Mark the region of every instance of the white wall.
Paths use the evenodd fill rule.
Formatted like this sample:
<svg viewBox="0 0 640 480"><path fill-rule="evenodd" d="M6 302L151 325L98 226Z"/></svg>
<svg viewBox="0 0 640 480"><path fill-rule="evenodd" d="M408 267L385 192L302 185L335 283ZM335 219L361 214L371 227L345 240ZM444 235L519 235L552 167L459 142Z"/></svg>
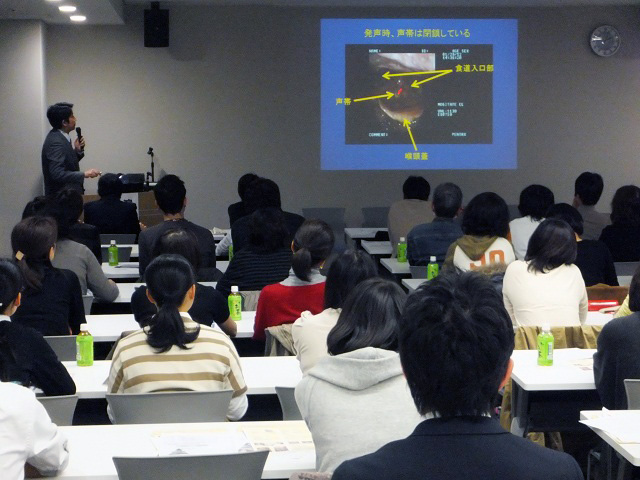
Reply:
<svg viewBox="0 0 640 480"><path fill-rule="evenodd" d="M13 21L0 21L0 125L0 164L2 168L2 179L0 185L0 256L9 256L11 251L9 242L11 229L20 219L24 205L31 199L43 192L40 157L44 129L43 114L45 106L44 91L44 28L40 22Z"/></svg>
<svg viewBox="0 0 640 480"><path fill-rule="evenodd" d="M144 49L142 34L142 6L126 9L126 25L105 27L47 26L47 103L66 100L76 103L78 121L88 142L84 167L98 167L104 171L145 172L148 168L147 147L155 147L157 167L179 175L186 181L190 200L187 217L208 226L227 226L226 206L236 200L236 179L248 170L272 178L280 184L285 209L297 211L306 206L346 206L348 224L360 222L360 207L387 205L401 196L401 186L409 171L359 172L323 172L319 171L319 18L324 17L500 17L519 18L519 169L511 171L450 171L422 172L433 185L448 179L461 185L467 201L475 194L490 188L504 196L508 203L516 203L521 189L532 182L546 184L555 192L557 201L571 201L574 178L585 169L602 172L606 186L600 208L605 211L616 187L628 183L640 183L636 159L640 144L640 94L640 58L639 8L562 8L505 10L435 9L332 9L172 6L170 49ZM619 54L606 60L590 52L588 37L593 28L603 23L616 25L624 40ZM88 191L95 189L95 181L87 181Z"/></svg>

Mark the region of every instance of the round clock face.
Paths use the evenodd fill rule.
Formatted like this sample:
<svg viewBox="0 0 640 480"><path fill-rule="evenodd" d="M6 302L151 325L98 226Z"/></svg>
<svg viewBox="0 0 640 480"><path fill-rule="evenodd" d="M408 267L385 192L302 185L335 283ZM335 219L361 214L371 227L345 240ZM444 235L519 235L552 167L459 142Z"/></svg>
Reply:
<svg viewBox="0 0 640 480"><path fill-rule="evenodd" d="M595 29L590 36L590 45L592 49L597 55L605 57L611 56L617 52L621 44L621 39L618 31L613 27L606 24Z"/></svg>

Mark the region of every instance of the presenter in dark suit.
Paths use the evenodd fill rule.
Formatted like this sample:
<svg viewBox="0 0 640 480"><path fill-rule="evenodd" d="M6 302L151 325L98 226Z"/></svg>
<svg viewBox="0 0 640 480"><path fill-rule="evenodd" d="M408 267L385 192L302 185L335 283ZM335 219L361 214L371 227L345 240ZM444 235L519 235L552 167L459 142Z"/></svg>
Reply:
<svg viewBox="0 0 640 480"><path fill-rule="evenodd" d="M47 117L53 129L47 135L43 145L41 159L46 195L54 194L66 186L70 186L81 193L84 192L84 179L100 176L100 171L96 169L91 169L81 172L79 166L79 162L84 156L84 138L78 138L72 143L70 134L76 127L76 119L73 113L73 104L61 102L50 106L47 111Z"/></svg>
<svg viewBox="0 0 640 480"><path fill-rule="evenodd" d="M100 234L133 234L138 235L140 232L140 227L136 205L131 202L127 202L120 200L123 188L122 180L115 174L111 173L107 173L102 175L98 182L98 193L101 199L84 204L84 223L96 226Z"/></svg>
<svg viewBox="0 0 640 480"><path fill-rule="evenodd" d="M414 480L466 480L470 478L504 480L583 480L583 475L576 461L569 455L541 447L527 440L505 431L491 413L498 391L508 380L514 363L510 358L514 344L513 326L502 300L489 280L476 272L445 274L423 285L407 299L400 326L399 345L402 367L418 411L427 418L405 439L389 443L373 453L345 462L335 470L332 480L386 480L391 479Z"/></svg>

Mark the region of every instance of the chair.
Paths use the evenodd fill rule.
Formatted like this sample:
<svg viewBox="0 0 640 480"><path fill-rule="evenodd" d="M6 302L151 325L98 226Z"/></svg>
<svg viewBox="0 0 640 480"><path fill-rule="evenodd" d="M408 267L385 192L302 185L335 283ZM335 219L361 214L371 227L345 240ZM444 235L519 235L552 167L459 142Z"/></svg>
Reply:
<svg viewBox="0 0 640 480"><path fill-rule="evenodd" d="M345 250L346 246L344 236L344 230L346 226L345 219L346 208L303 208L302 211L303 216L307 219L317 219L325 221L331 228L334 234L335 239L334 250L340 252Z"/></svg>
<svg viewBox="0 0 640 480"><path fill-rule="evenodd" d="M136 234L100 234L100 240L101 244L110 244L111 240L115 240L117 245L126 244L136 244Z"/></svg>
<svg viewBox="0 0 640 480"><path fill-rule="evenodd" d="M422 279L427 278L427 266L422 265L424 266L410 266L410 268L411 278L416 279Z"/></svg>
<svg viewBox="0 0 640 480"><path fill-rule="evenodd" d="M261 292L261 290L252 290L250 291L243 291L239 292L242 297L242 307L243 311L255 311L257 307L258 300Z"/></svg>
<svg viewBox="0 0 640 480"><path fill-rule="evenodd" d="M370 228L385 227L388 222L388 216L390 207L362 207L363 222L362 227L365 228Z"/></svg>
<svg viewBox="0 0 640 480"><path fill-rule="evenodd" d="M129 262L131 258L132 247L128 247L118 246L118 258L119 262ZM102 257L106 262L109 258L108 253L108 247L101 247Z"/></svg>
<svg viewBox="0 0 640 480"><path fill-rule="evenodd" d="M76 360L76 335L63 335L61 336L44 336L44 338L55 353L60 361L71 361Z"/></svg>
<svg viewBox="0 0 640 480"><path fill-rule="evenodd" d="M167 392L158 392L138 394L122 393L105 395L112 413L115 424L175 423L186 423L226 421L226 416L233 391L229 390L207 392L193 391Z"/></svg>
<svg viewBox="0 0 640 480"><path fill-rule="evenodd" d="M215 455L177 455L154 457L113 457L119 480L138 480L142 478L152 478L156 480L189 480L201 478L211 478L214 473L216 478L234 480L260 480L269 452L266 450L262 451Z"/></svg>
<svg viewBox="0 0 640 480"><path fill-rule="evenodd" d="M589 300L616 300L621 305L628 294L629 287L621 286L610 286L602 284L598 284L587 288L586 287L587 295Z"/></svg>
<svg viewBox="0 0 640 480"><path fill-rule="evenodd" d="M54 423L59 426L71 426L72 424L78 397L77 395L65 395L61 396L37 397L38 401L44 406L49 416Z"/></svg>
<svg viewBox="0 0 640 480"><path fill-rule="evenodd" d="M94 296L91 294L82 295L85 316L90 314L92 305L94 300Z"/></svg>
<svg viewBox="0 0 640 480"><path fill-rule="evenodd" d="M636 410L640 409L640 379L625 379L624 382L627 400L627 408L631 410Z"/></svg>
<svg viewBox="0 0 640 480"><path fill-rule="evenodd" d="M291 332L292 328L292 324L284 324L276 326L265 328L265 347L264 356L290 356L296 354Z"/></svg>
<svg viewBox="0 0 640 480"><path fill-rule="evenodd" d="M276 386L275 388L283 413L283 420L287 421L290 420L302 420L302 416L297 404L294 393L295 391L295 387L290 387Z"/></svg>

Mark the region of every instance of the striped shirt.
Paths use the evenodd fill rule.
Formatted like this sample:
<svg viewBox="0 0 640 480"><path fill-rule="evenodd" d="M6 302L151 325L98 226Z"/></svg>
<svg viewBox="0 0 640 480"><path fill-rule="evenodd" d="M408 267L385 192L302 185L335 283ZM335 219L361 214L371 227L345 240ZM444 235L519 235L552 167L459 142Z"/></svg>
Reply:
<svg viewBox="0 0 640 480"><path fill-rule="evenodd" d="M231 420L240 418L246 410L246 386L236 349L231 340L224 334L210 327L200 324L200 333L195 341L187 345L188 349L181 349L174 345L167 352L157 353L147 342L147 335L144 330L137 331L120 340L115 351L108 380L107 390L111 393L145 393L161 391L189 390L194 391L216 391L230 389L234 392L228 416ZM199 325L186 313L180 312L187 331L192 331Z"/></svg>

